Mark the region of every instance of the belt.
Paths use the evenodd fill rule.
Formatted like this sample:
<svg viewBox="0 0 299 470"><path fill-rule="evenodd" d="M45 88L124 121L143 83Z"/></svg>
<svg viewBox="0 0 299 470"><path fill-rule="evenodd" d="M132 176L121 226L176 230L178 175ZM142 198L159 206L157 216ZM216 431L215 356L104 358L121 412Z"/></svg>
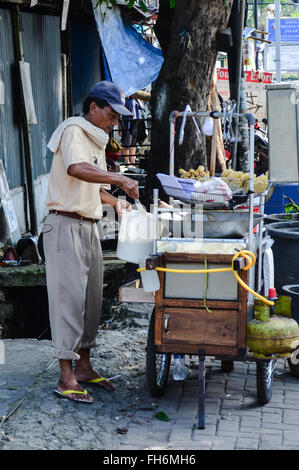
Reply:
<svg viewBox="0 0 299 470"><path fill-rule="evenodd" d="M50 210L49 213L51 214L60 215L71 218L83 221L88 221L94 223L96 223L100 220L98 219L88 218L74 212L70 212L55 210Z"/></svg>

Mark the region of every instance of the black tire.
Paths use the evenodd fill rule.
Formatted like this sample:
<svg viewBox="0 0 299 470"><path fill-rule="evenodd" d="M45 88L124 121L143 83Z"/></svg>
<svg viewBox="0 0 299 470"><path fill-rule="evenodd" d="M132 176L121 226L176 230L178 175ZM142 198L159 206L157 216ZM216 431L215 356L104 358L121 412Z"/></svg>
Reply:
<svg viewBox="0 0 299 470"><path fill-rule="evenodd" d="M288 359L288 363L290 370L292 376L296 378L299 378L299 364L293 364L291 361L291 359Z"/></svg>
<svg viewBox="0 0 299 470"><path fill-rule="evenodd" d="M258 147L255 147L255 168L254 172L256 176L260 176L261 174L265 174L268 169L269 165L268 156L267 152L265 150Z"/></svg>
<svg viewBox="0 0 299 470"><path fill-rule="evenodd" d="M146 350L146 377L148 389L150 393L153 397L159 397L163 395L167 387L168 378L170 367L171 357L171 353L164 354L158 353L155 350L154 338L155 324L155 311L153 310L149 326L148 335L147 345Z"/></svg>
<svg viewBox="0 0 299 470"><path fill-rule="evenodd" d="M274 371L276 363L276 360L256 360L256 372L257 394L259 403L263 405L269 403L272 397L272 387L273 383Z"/></svg>

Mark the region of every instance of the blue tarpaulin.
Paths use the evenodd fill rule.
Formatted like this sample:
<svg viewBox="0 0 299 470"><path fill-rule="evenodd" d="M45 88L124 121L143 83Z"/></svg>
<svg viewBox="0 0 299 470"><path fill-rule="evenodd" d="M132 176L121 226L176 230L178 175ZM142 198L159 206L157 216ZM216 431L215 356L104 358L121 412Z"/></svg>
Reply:
<svg viewBox="0 0 299 470"><path fill-rule="evenodd" d="M153 46L144 39L129 22L123 21L122 15L119 7L107 8L105 4L97 6L94 10L95 19L101 42L108 64L111 76L111 80L118 84L125 93L126 97L146 87L150 84L155 81L159 73L164 59L161 50ZM93 6L97 4L96 0L92 0Z"/></svg>

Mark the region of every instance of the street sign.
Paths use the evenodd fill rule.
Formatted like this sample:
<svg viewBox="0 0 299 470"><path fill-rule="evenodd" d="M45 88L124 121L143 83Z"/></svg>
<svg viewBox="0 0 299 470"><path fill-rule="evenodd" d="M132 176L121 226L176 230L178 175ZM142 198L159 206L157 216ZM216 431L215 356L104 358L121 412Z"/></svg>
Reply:
<svg viewBox="0 0 299 470"><path fill-rule="evenodd" d="M280 49L280 55L281 67L280 65L281 70L289 72L294 71L299 71L299 42L296 44L281 44ZM275 60L276 58L276 54L275 45L268 45L267 50L266 63L266 67L265 67L268 72L276 72L276 64Z"/></svg>
<svg viewBox="0 0 299 470"><path fill-rule="evenodd" d="M280 17L280 31L281 37L280 39L281 43L294 43L299 42L299 17ZM269 34L267 38L270 42L275 42L275 18L267 18L268 26L268 30Z"/></svg>
<svg viewBox="0 0 299 470"><path fill-rule="evenodd" d="M246 91L246 95L247 111L255 116L255 118L261 121L267 115L266 106L266 91L265 89L266 85L272 84L273 77L272 73L249 71L245 71ZM224 100L230 100L229 74L229 70L224 68L220 68L217 70L218 74L218 79L217 90Z"/></svg>

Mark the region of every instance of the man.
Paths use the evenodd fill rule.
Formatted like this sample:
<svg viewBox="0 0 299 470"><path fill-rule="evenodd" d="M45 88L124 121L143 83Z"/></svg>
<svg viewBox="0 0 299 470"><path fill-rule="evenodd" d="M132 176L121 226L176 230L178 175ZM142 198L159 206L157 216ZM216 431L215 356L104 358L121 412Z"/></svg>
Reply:
<svg viewBox="0 0 299 470"><path fill-rule="evenodd" d="M93 399L79 383L92 383L111 391L115 387L93 369L90 362L90 348L96 346L95 340L99 324L102 300L103 270L102 255L97 224L102 215L102 204L111 204L119 214L122 209L130 210L130 204L123 200L119 201L105 190L111 184L118 185L133 199L138 199L138 183L117 173L107 172L105 160L105 148L109 138L108 134L118 122L120 115L128 115L129 111L124 107L124 95L120 88L112 82L103 81L96 84L91 90L83 106L84 117L74 117L66 119L54 132L48 144L49 149L55 153L49 178L47 202L49 213L42 228L45 255L50 322L55 355L59 359L61 374L55 393L62 397L86 403L92 403ZM72 366L72 360L76 360L75 371Z"/></svg>

